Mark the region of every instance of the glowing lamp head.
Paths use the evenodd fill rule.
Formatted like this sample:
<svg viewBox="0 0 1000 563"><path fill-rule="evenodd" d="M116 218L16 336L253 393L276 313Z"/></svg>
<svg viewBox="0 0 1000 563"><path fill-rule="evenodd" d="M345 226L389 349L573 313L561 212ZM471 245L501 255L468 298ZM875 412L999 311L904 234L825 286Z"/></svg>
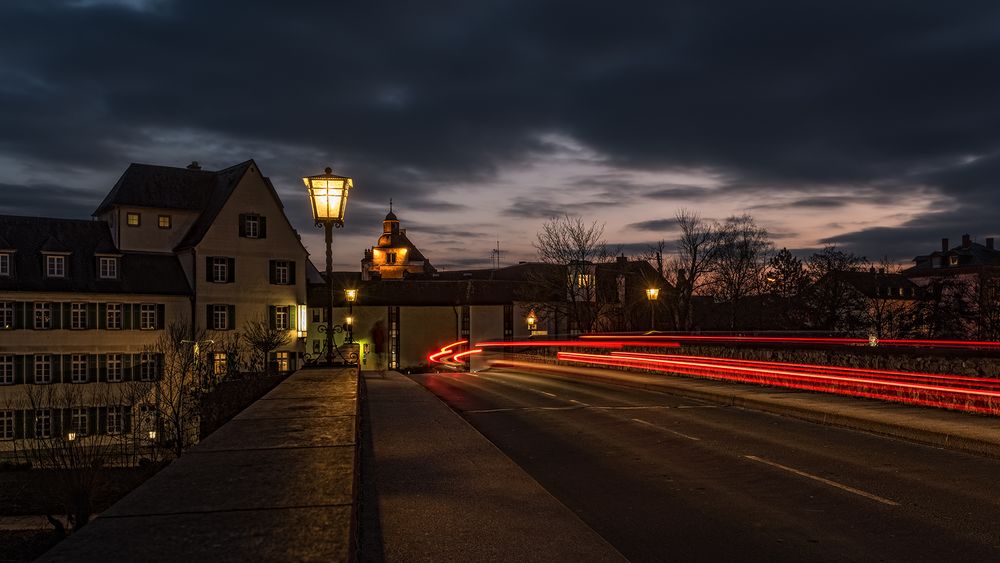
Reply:
<svg viewBox="0 0 1000 563"><path fill-rule="evenodd" d="M358 293L358 289L345 289L345 297L347 302L353 303L357 301Z"/></svg>
<svg viewBox="0 0 1000 563"><path fill-rule="evenodd" d="M349 191L353 186L353 182L351 178L333 175L331 168L327 167L324 174L302 178L308 190L315 223L326 223L331 222L339 226L343 225Z"/></svg>
<svg viewBox="0 0 1000 563"><path fill-rule="evenodd" d="M345 318L345 322L348 326L352 326L353 324L354 319L352 316L348 316Z"/></svg>
<svg viewBox="0 0 1000 563"><path fill-rule="evenodd" d="M653 301L658 299L659 292L659 288L649 288L645 290L646 294L648 300Z"/></svg>
<svg viewBox="0 0 1000 563"><path fill-rule="evenodd" d="M69 432L67 435L67 440L70 441L75 441L78 435L74 432Z"/></svg>
<svg viewBox="0 0 1000 563"><path fill-rule="evenodd" d="M537 326L538 319L533 309L528 315L526 320L529 330L534 330Z"/></svg>
<svg viewBox="0 0 1000 563"><path fill-rule="evenodd" d="M157 437L157 433L155 430L152 430L148 431L148 439L151 440L155 440Z"/></svg>

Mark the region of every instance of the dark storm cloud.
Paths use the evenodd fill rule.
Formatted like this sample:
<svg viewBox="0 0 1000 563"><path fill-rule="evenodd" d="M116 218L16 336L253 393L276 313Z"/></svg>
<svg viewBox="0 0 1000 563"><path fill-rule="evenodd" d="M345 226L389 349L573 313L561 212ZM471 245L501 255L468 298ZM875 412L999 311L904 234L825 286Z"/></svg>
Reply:
<svg viewBox="0 0 1000 563"><path fill-rule="evenodd" d="M415 208L433 208L442 185L491 179L500 169L556 150L540 138L553 131L581 142L611 166L655 171L671 167L708 170L726 176L733 190L760 188L805 195L789 207L838 207L834 201L808 206L811 186L876 186L888 199L912 197L915 184L956 203L949 212L916 219L896 231L900 245L931 243L922 238L971 212L968 229L987 230L1000 210L988 181L1000 144L1000 75L994 68L1000 57L1000 4L985 1L946 5L936 2L760 2L641 3L502 1L415 3L104 1L0 2L0 53L0 154L37 165L105 169L112 178L124 169L123 152L129 148L155 146L160 131L191 131L190 158L208 159L234 141L281 149L274 157L257 158L268 173L289 181L321 159L367 182L354 201L378 204L395 195ZM515 201L505 214L541 218L563 214L567 208L540 198ZM681 185L649 190L649 198L691 200L727 193ZM891 233L869 229L839 238L862 246ZM923 219L946 222L924 229ZM569 209L596 209L585 202Z"/></svg>
<svg viewBox="0 0 1000 563"><path fill-rule="evenodd" d="M677 225L676 219L670 218L672 219L657 219L638 222L627 225L625 228L646 231L664 231L673 230Z"/></svg>
<svg viewBox="0 0 1000 563"><path fill-rule="evenodd" d="M0 214L82 219L88 218L100 203L100 199L95 199L94 193L88 190L46 184L16 185L0 183Z"/></svg>

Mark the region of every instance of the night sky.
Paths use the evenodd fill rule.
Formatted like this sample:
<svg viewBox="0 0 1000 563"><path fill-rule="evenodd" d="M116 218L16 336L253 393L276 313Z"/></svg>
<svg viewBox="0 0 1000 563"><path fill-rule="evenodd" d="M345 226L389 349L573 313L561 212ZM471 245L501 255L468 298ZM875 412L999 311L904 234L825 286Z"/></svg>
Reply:
<svg viewBox="0 0 1000 563"><path fill-rule="evenodd" d="M533 235L546 218L567 212L606 223L606 240L635 255L653 240L676 238L672 217L680 206L717 220L745 210L770 230L777 245L806 251L832 242L873 259L909 259L969 232L977 241L1000 232L1000 2L847 1L549 2L534 0L439 2L234 2L149 0L0 1L0 213L87 218L131 161L183 167L194 159L213 171L253 157L273 181L315 261L322 261L322 233L312 225L301 176L321 173L325 166L356 179L345 228L335 234L337 269L358 270L363 248L375 243L390 197L410 237L438 268L485 266L499 237L505 264L533 258Z"/></svg>

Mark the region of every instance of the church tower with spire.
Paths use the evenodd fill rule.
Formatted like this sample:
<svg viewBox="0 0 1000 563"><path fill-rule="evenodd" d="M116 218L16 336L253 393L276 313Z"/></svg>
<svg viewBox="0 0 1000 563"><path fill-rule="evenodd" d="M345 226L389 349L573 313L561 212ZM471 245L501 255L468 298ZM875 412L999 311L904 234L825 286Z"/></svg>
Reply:
<svg viewBox="0 0 1000 563"><path fill-rule="evenodd" d="M437 271L424 256L406 236L406 230L400 228L400 222L392 209L392 204L390 199L390 209L383 222L383 231L376 245L366 250L362 262L362 279L366 280L377 279L403 279L410 275L432 273Z"/></svg>

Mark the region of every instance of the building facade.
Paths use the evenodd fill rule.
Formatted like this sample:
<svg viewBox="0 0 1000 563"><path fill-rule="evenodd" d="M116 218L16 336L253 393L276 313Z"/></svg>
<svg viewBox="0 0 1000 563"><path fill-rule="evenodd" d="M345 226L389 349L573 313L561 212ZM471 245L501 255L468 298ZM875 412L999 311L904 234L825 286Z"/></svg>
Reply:
<svg viewBox="0 0 1000 563"><path fill-rule="evenodd" d="M306 323L298 322L305 312L307 253L287 218L274 188L252 160L212 173L194 165L184 168L131 164L97 208L92 221L0 216L0 450L9 449L16 440L120 432L139 420L139 404L105 404L115 390L133 382L157 381L164 373L163 337L168 333L186 335L192 348L199 342L200 361L223 367L236 360L214 343L232 339L252 322L288 335L287 343L274 350L269 360L274 370L293 370L304 347L298 336ZM70 409L42 405L39 396L76 397Z"/></svg>

